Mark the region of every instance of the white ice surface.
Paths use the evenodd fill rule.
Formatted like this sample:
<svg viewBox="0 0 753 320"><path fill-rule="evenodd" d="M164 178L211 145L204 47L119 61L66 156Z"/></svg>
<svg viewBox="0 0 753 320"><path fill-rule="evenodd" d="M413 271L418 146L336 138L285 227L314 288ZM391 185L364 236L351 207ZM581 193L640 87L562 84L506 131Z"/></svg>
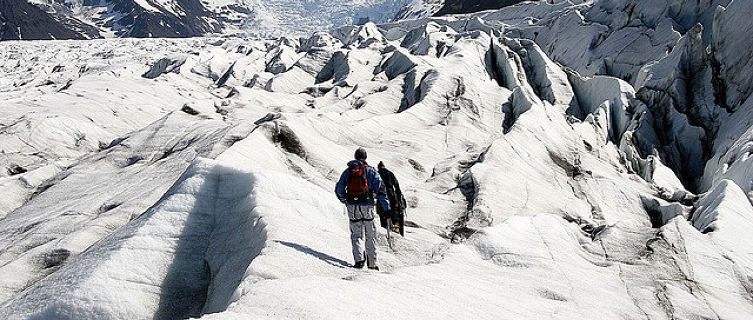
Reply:
<svg viewBox="0 0 753 320"><path fill-rule="evenodd" d="M252 10L243 28L247 34L254 36L268 37L273 36L301 36L316 31L327 30L346 25L355 24L362 20L380 23L389 21L394 18L405 5L409 4L411 0L311 0L307 1L289 0L248 0L246 4Z"/></svg>
<svg viewBox="0 0 753 320"><path fill-rule="evenodd" d="M0 312L0 318L416 318L705 318L744 319L753 315L751 300L750 206L746 119L721 118L720 122L734 124L720 133L735 147L713 155L712 161L729 162L728 171L710 174L710 191L695 202L659 157L644 160L633 148L649 118L639 117L645 109L630 82L607 76L585 78L559 65L568 62L541 39L534 42L490 30L507 23L529 30L509 12L545 17L549 10L566 10L557 29L602 28L580 24L578 5L530 3L502 12L341 28L331 37L318 34L300 44L290 40L211 39L4 43L0 93L9 107L1 109L0 161L5 169L14 163L30 170L20 174L2 173L2 190L12 195L0 224L0 275ZM380 272L352 269L347 217L331 190L358 146L368 148L370 164L383 161L399 178L408 203L406 236L388 239L381 228L377 240ZM179 69L148 79L141 76L162 58L186 58ZM655 38L643 59L658 62L669 38ZM696 229L694 220L709 222L715 230ZM599 50L620 50L626 43L613 39L614 47ZM270 113L275 120L253 124ZM44 51L42 60L27 54ZM740 104L740 116L752 109ZM568 66L588 75L578 64Z"/></svg>

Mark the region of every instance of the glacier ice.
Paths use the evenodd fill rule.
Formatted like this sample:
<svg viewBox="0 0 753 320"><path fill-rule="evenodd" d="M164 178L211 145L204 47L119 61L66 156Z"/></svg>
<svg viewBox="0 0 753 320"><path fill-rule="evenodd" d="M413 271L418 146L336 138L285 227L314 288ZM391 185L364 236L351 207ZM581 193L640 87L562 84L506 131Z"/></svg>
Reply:
<svg viewBox="0 0 753 320"><path fill-rule="evenodd" d="M4 104L0 121L0 186L7 195L0 204L0 274L0 317L148 318L152 317L261 318L405 317L473 318L749 318L753 311L750 299L753 258L747 229L753 217L751 155L751 104L744 80L747 60L727 58L751 41L725 22L745 18L743 1L662 1L652 4L626 0L529 2L495 11L346 27L305 37L269 39L216 38L3 43L0 88ZM369 162L383 161L399 178L409 204L406 237L378 235L380 273L350 269L347 218L330 190L357 146L369 149Z"/></svg>

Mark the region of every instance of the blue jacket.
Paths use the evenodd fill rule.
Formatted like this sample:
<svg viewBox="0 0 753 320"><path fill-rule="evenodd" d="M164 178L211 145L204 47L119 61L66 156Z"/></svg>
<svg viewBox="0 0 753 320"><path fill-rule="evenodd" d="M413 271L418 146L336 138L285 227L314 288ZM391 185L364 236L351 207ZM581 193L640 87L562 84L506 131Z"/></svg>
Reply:
<svg viewBox="0 0 753 320"><path fill-rule="evenodd" d="M382 207L385 211L389 211L390 205L387 198L386 189L377 170L370 166L366 166L365 171L366 179L370 190L377 190L376 195ZM345 191L349 176L349 169L346 169L342 174L339 181L336 186L335 191L338 198L341 202L346 203ZM366 162L358 160L353 160L348 163L348 167L366 164ZM359 205L374 206L375 204L373 199L369 199L367 202Z"/></svg>

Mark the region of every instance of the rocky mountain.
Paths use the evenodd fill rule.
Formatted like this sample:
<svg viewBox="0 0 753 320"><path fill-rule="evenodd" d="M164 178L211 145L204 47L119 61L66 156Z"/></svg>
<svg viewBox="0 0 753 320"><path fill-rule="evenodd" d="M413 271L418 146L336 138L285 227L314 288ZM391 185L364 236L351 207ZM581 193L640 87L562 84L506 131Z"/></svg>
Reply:
<svg viewBox="0 0 753 320"><path fill-rule="evenodd" d="M449 0L445 0L441 8L433 14L440 16L443 15L453 14L470 13L494 9L499 9L525 1L523 0Z"/></svg>
<svg viewBox="0 0 753 320"><path fill-rule="evenodd" d="M0 40L37 39L87 39L107 37L134 37L138 38L183 37L230 34L257 37L303 36L316 31L333 29L344 25L361 24L368 21L382 23L395 20L420 18L435 15L466 13L509 6L521 1L454 1L434 0L385 0L351 1L318 0L314 1L282 0L249 1L239 0L106 0L102 1L82 0L2 0L3 12L0 18Z"/></svg>
<svg viewBox="0 0 753 320"><path fill-rule="evenodd" d="M385 0L351 1L318 0L314 1L282 0L249 1L239 0L106 0L102 1L78 0L4 0L0 5L7 6L0 18L3 23L0 27L1 40L36 39L84 39L108 37L160 38L165 37L192 37L208 35L237 35L259 37L302 36L318 30L328 30L344 25L372 22L386 22L394 19L400 10L410 4L410 0ZM420 16L431 14L427 11Z"/></svg>
<svg viewBox="0 0 753 320"><path fill-rule="evenodd" d="M2 0L14 10L4 11L5 21L2 34L4 40L19 39L70 39L112 37L191 37L235 31L242 24L249 10L240 2L201 2L197 0L175 1L143 0L111 0L101 1L79 0L73 1L51 0ZM49 30L49 35L35 30Z"/></svg>
<svg viewBox="0 0 753 320"><path fill-rule="evenodd" d="M80 28L84 26L76 20L59 20L38 7L23 0L0 0L0 40L21 39L35 40L48 39L84 39L89 38L85 32Z"/></svg>

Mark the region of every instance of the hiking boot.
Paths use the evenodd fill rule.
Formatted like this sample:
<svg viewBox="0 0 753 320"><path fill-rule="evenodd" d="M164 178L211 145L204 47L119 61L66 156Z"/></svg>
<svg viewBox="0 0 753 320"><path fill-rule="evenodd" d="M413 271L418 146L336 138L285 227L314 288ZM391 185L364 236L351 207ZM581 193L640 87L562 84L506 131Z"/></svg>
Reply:
<svg viewBox="0 0 753 320"><path fill-rule="evenodd" d="M375 265L373 266L368 266L368 269L372 270L379 271L379 267Z"/></svg>
<svg viewBox="0 0 753 320"><path fill-rule="evenodd" d="M365 260L361 260L363 261L357 261L353 266L353 268L357 268L359 269L363 268L365 264Z"/></svg>

